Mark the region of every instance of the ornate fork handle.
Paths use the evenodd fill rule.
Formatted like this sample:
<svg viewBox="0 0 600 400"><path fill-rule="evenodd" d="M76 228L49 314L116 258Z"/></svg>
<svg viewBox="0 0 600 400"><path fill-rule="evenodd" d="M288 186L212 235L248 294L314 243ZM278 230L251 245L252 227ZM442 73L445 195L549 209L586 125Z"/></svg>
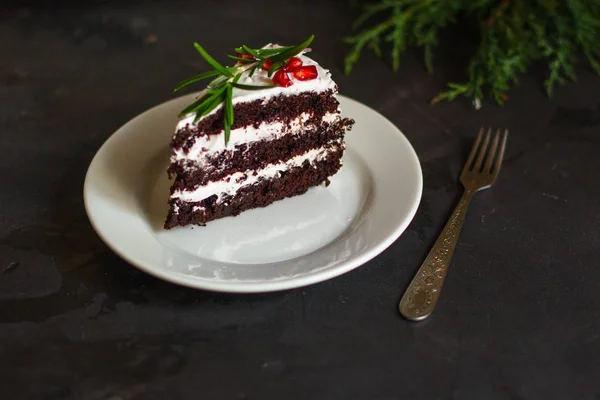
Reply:
<svg viewBox="0 0 600 400"><path fill-rule="evenodd" d="M438 300L446 275L458 239L468 206L474 193L473 189L466 189L458 204L446 225L400 301L399 308L402 315L411 320L420 320L426 318L433 310Z"/></svg>

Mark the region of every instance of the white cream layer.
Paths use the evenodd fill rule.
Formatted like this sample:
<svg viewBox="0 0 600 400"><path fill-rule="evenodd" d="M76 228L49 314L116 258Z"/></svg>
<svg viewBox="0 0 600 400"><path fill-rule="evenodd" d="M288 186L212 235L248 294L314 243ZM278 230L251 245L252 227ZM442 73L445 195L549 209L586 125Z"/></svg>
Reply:
<svg viewBox="0 0 600 400"><path fill-rule="evenodd" d="M318 161L326 158L331 150L330 148L320 148L311 150L305 153L276 164L271 164L262 169L256 170L256 176L253 170L248 170L244 172L236 172L218 181L208 183L192 191L176 191L171 197L180 199L186 202L198 202L213 195L217 195L220 198L225 195L233 195L241 188L245 186L251 185L264 178L267 179L277 176L280 172L285 171L291 168L301 166L307 159L311 164ZM339 144L342 142L336 141L335 143Z"/></svg>
<svg viewBox="0 0 600 400"><path fill-rule="evenodd" d="M232 150L236 145L261 141L263 140L267 141L274 140L289 134L297 134L311 128L305 124L310 117L309 113L304 113L290 122L289 127L285 124L281 122L267 123L263 123L256 128L252 125L232 130L230 134L230 139L226 147L223 138L223 133L215 135L202 136L195 139L194 143L187 153L182 149L176 149L171 159L171 162L176 162L184 160L191 161L201 165L207 156L212 156L226 150ZM332 123L341 118L339 113L328 113L323 116L322 122L327 123Z"/></svg>
<svg viewBox="0 0 600 400"><path fill-rule="evenodd" d="M277 96L282 95L290 96L306 92L323 92L329 90L336 90L336 83L332 80L330 71L323 68L315 61L303 54L298 56L302 61L304 66L315 65L318 73L317 79L303 81L295 79L291 73L289 75L293 83L290 87L284 87L276 86L272 88L257 90L247 90L234 88L232 94L232 103L234 104L245 102L249 102L260 99L266 102L270 99ZM259 68L255 71L253 75L249 77L249 71L243 73L238 83L248 85L260 86L273 85L272 79L268 77L267 72ZM192 124L196 114L192 114L185 115L178 123L176 130L185 127L186 124ZM269 44L263 48L275 48L281 46ZM203 118L216 112L222 107L220 106ZM204 91L199 94L199 97L203 95Z"/></svg>

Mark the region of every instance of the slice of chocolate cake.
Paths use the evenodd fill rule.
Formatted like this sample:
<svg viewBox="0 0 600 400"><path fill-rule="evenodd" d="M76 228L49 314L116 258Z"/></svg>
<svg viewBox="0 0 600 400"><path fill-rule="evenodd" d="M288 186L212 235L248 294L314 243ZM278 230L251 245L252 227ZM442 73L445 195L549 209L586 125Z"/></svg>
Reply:
<svg viewBox="0 0 600 400"><path fill-rule="evenodd" d="M339 103L336 98L337 87L329 72L305 55L312 38L297 46L268 45L260 49L238 48L236 56L229 56L238 62L232 67L223 67L208 55L200 45L194 44L199 52L216 69L182 82L178 88L195 81L209 77L214 79L196 101L183 111L171 143L172 153L168 174L174 181L170 193L170 209L165 224L165 229L192 224L203 225L208 221L228 216L235 216L246 210L267 206L277 200L305 193L310 188L324 183L341 168L344 149L344 135L354 122L340 116Z"/></svg>

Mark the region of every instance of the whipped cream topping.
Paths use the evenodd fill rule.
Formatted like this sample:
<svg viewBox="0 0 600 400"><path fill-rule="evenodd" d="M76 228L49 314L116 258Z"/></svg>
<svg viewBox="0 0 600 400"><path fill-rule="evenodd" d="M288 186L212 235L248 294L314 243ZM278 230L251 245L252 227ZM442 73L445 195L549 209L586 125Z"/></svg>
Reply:
<svg viewBox="0 0 600 400"><path fill-rule="evenodd" d="M254 184L261 179L267 179L275 177L281 172L291 168L301 166L307 159L311 164L327 157L332 150L331 148L319 148L310 150L302 154L279 163L271 164L262 169L256 170L256 175L254 170L249 170L242 172L236 172L218 181L212 181L191 191L186 190L173 192L172 198L178 198L186 202L197 202L205 199L213 195L217 195L219 200L222 196L235 194L242 187ZM329 143L342 145L340 140Z"/></svg>

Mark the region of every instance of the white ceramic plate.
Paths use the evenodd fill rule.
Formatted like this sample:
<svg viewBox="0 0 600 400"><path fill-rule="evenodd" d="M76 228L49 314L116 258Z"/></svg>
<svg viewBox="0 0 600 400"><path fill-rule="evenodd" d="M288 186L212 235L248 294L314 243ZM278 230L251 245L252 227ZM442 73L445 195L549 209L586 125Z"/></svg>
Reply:
<svg viewBox="0 0 600 400"><path fill-rule="evenodd" d="M131 264L159 278L189 287L228 292L263 292L294 288L330 279L356 268L379 254L397 239L411 221L418 207L422 190L422 174L418 159L409 142L392 123L372 109L351 99L339 96L344 115L355 119L356 125L346 136L347 146L342 169L332 178L330 186L313 188L303 195L277 202L266 208L247 211L238 216L210 222L204 227L188 227L165 231L162 227L168 208L167 204L169 183L165 172L168 164L170 139L177 121L176 114L194 98L192 94L159 105L134 118L114 133L103 145L90 164L84 186L84 198L86 210L93 227L110 248Z"/></svg>

